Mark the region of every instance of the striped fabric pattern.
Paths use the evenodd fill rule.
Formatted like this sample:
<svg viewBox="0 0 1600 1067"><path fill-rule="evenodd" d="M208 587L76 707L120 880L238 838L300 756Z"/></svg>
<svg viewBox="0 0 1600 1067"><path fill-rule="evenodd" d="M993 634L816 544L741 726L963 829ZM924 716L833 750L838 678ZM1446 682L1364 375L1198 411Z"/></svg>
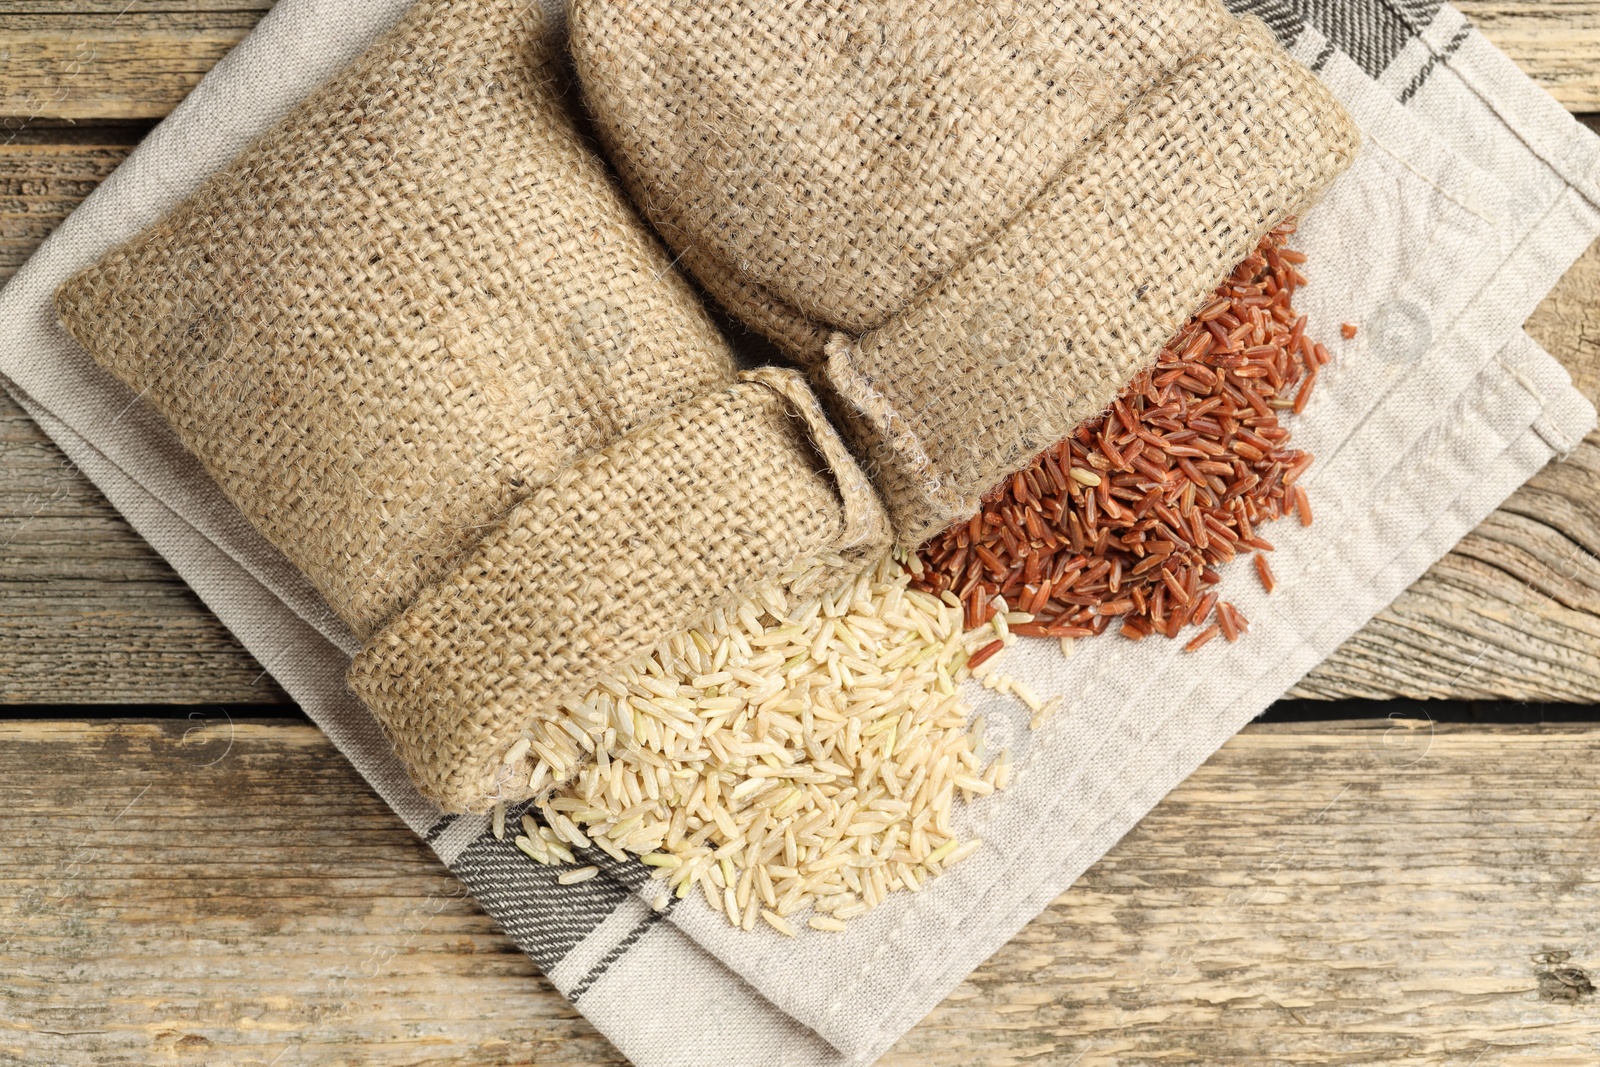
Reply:
<svg viewBox="0 0 1600 1067"><path fill-rule="evenodd" d="M603 921L646 880L646 871L637 864L621 864L597 849L585 850L584 861L600 866L603 876L571 886L557 885L555 872L530 863L508 840L495 842L484 817L448 816L429 832L430 838L460 819L482 825L476 838L456 851L436 845L440 855L519 945L549 974L585 937L598 937L602 928L615 938L615 932ZM1445 6L1441 0L1224 0L1235 14L1261 17L1287 49L1294 50L1309 27L1326 39L1315 67L1324 66L1336 50L1351 58L1368 76L1379 80L1412 41L1417 41ZM1416 93L1416 78L1424 80L1447 58L1430 56L1402 94L1402 103ZM627 950L619 941L601 956L601 974ZM516 822L523 808L508 813L508 826ZM588 975L589 985L601 975Z"/></svg>

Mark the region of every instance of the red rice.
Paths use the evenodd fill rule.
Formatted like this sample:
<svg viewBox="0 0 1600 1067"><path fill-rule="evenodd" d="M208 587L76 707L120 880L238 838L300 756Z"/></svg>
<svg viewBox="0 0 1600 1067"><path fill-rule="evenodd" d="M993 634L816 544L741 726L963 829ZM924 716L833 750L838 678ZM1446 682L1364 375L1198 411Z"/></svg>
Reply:
<svg viewBox="0 0 1600 1067"><path fill-rule="evenodd" d="M1279 423L1280 413L1305 411L1320 368L1332 360L1327 348L1306 336L1306 320L1291 304L1305 256L1285 246L1295 227L1292 219L1270 232L1105 414L1089 421L985 496L980 513L932 538L917 551L922 567L912 587L959 598L968 628L985 625L1001 610L1025 611L1033 620L1010 627L1020 635L1059 638L1103 633L1117 619L1119 632L1134 641L1156 633L1172 639L1190 624L1202 629L1185 647L1196 651L1219 633L1231 643L1248 630L1248 619L1216 593L1220 564L1243 554L1271 552L1273 545L1256 534L1257 526L1295 511L1306 526L1313 515L1304 487L1298 484L1313 456L1287 448L1290 432ZM1255 570L1269 593L1276 580L1264 556L1255 555ZM997 641L972 656L974 668L999 648Z"/></svg>

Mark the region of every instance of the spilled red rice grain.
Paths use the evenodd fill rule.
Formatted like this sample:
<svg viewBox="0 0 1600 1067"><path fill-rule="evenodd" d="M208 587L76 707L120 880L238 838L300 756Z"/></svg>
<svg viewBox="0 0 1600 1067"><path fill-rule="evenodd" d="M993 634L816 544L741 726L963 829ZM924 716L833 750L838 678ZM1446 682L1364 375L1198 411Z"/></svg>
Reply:
<svg viewBox="0 0 1600 1067"><path fill-rule="evenodd" d="M1279 414L1304 411L1329 350L1306 335L1306 319L1292 307L1304 255L1285 246L1295 227L1292 219L1268 234L1160 354L1153 369L1142 372L1104 415L1086 423L986 496L980 513L932 538L917 551L922 568L912 587L959 597L967 628L986 625L1002 607L1034 616L1009 626L1016 634L1040 637L1082 637L1102 633L1118 620L1121 634L1137 641L1156 632L1173 639L1189 624L1202 629L1185 647L1196 651L1218 634L1235 642L1249 625L1234 605L1218 598L1219 565L1240 555L1273 550L1257 531L1261 524L1297 511L1302 525L1311 524L1311 505L1299 480L1313 456L1290 448ZM1256 556L1256 575L1270 594L1276 581L1264 556Z"/></svg>

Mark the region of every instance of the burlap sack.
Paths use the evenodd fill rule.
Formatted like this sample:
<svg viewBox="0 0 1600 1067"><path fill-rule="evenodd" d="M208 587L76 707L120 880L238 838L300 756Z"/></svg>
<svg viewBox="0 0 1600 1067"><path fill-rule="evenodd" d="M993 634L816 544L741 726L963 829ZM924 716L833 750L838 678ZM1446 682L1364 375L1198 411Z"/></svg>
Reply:
<svg viewBox="0 0 1600 1067"><path fill-rule="evenodd" d="M570 31L577 68L598 132L636 203L714 296L817 372L885 498L902 542L915 543L971 512L999 478L1106 406L1270 227L1308 204L1354 157L1357 131L1318 80L1284 54L1258 20L1233 18L1214 0L1124 0L1058 5L1036 0L889 0L874 4L758 5L732 0L685 6L662 0L575 0Z"/></svg>
<svg viewBox="0 0 1600 1067"><path fill-rule="evenodd" d="M660 421L582 461L516 507L448 579L427 590L355 658L348 679L353 691L382 716L426 794L465 806L531 796L531 773L541 758L558 778L571 773L588 752L565 731L532 730L538 746L511 764L498 758L529 728L529 708L565 712L606 674L652 650L662 638L661 613L696 622L750 592L762 578L779 579L822 554L837 555L834 577L847 578L889 543L887 521L866 479L853 464L798 372L768 369L748 373L739 384L685 404ZM816 447L818 465L796 461ZM823 452L835 478L822 471Z"/></svg>
<svg viewBox="0 0 1600 1067"><path fill-rule="evenodd" d="M573 129L559 93L559 68L537 5L471 0L421 3L391 34L154 227L63 285L56 300L63 324L95 357L159 408L250 519L306 573L357 635L365 637L448 568L511 504L591 451L734 376L730 352Z"/></svg>
<svg viewBox="0 0 1600 1067"><path fill-rule="evenodd" d="M351 678L394 740L422 792L453 811L483 805L514 778L526 786L532 766L500 760L527 723L554 723L562 695L582 695L602 669L697 621L706 608L822 554L887 540L871 491L796 379L736 382L733 358L691 291L577 134L562 94L561 67L540 7L515 0L421 0L391 33L158 223L61 287L56 308L72 337L160 411L247 517L307 576L368 648Z"/></svg>

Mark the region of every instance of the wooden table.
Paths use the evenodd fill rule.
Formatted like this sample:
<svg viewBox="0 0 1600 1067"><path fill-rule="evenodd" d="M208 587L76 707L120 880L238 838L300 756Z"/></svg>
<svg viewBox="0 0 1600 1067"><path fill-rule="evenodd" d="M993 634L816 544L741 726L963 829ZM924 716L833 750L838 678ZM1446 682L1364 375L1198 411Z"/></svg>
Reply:
<svg viewBox="0 0 1600 1067"><path fill-rule="evenodd" d="M614 1064L621 1058L560 998L311 726L295 721L283 693L15 406L0 399L0 702L11 706L0 740L0 1064ZM1586 973L1600 966L1599 726L1444 726L1408 719L1254 725L1229 744L1052 907L967 981L883 1062L891 1064L1023 1063L1600 1064L1600 1027ZM1565 462L1551 465L1301 685L1299 695L1600 702L1600 434ZM0 282L261 15L265 0L0 0ZM1470 0L1462 8L1568 107L1600 129L1600 0ZM1600 394L1600 245L1587 253L1527 325L1593 398Z"/></svg>

